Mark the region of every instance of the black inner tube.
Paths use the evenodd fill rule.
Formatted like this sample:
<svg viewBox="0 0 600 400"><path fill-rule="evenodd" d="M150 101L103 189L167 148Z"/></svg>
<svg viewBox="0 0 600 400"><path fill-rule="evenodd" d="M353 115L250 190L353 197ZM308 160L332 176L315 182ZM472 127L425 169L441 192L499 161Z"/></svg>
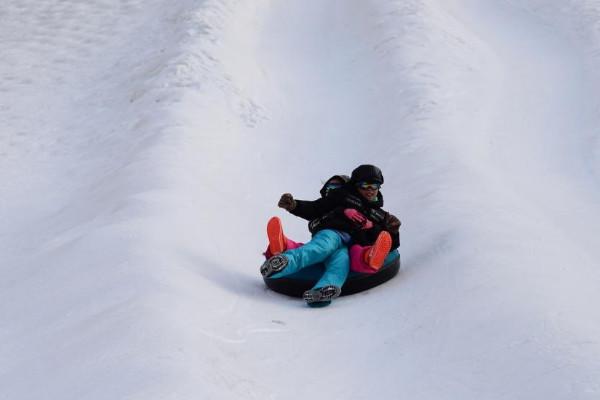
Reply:
<svg viewBox="0 0 600 400"><path fill-rule="evenodd" d="M391 279L397 275L400 269L400 256L399 255L388 262L377 272L373 274L351 273L342 288L341 296L353 294L375 287ZM320 273L323 269L323 265L318 265L308 268L314 268L312 276L304 276L297 274L276 279L265 277L264 281L267 287L276 292L293 297L301 297L304 292L312 288L318 280Z"/></svg>

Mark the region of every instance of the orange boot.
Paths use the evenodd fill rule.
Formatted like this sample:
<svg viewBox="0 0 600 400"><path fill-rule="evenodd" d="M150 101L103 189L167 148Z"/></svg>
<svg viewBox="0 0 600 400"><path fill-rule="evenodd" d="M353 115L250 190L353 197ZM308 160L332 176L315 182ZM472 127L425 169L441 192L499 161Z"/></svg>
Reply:
<svg viewBox="0 0 600 400"><path fill-rule="evenodd" d="M386 231L382 231L378 236L374 244L365 254L365 260L373 269L379 270L383 265L384 261L391 249L392 241L391 235Z"/></svg>
<svg viewBox="0 0 600 400"><path fill-rule="evenodd" d="M283 232L281 221L278 217L273 217L268 221L267 228L267 233L269 244L269 249L273 256L281 253L286 250L286 239Z"/></svg>

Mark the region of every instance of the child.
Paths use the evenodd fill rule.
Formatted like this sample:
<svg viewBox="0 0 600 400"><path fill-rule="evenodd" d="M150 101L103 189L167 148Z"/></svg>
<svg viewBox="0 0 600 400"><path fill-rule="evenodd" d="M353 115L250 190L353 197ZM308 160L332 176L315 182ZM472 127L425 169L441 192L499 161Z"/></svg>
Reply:
<svg viewBox="0 0 600 400"><path fill-rule="evenodd" d="M281 221L278 217L272 217L267 224L267 235L269 243L267 250L263 253L267 259L284 251L297 248L303 245L303 243L295 242L284 235L283 232ZM340 188L351 179L346 175L334 175L326 181L320 191L321 197L325 197L333 190Z"/></svg>

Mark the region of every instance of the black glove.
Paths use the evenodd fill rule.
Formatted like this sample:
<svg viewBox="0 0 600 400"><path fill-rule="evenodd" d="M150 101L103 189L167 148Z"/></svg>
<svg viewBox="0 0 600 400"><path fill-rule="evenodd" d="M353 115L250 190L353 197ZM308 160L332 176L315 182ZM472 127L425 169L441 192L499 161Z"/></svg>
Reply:
<svg viewBox="0 0 600 400"><path fill-rule="evenodd" d="M400 220L392 214L388 214L387 218L386 216L385 224L387 228L387 230L393 233L399 232L398 231L401 224Z"/></svg>
<svg viewBox="0 0 600 400"><path fill-rule="evenodd" d="M293 197L290 193L286 193L281 196L281 197L278 203L278 206L288 211L294 210L296 206L296 202Z"/></svg>

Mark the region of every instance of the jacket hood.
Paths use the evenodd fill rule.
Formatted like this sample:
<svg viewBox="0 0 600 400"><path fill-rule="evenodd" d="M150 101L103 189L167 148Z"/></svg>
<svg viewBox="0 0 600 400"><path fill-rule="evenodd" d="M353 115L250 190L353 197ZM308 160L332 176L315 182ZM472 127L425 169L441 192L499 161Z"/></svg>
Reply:
<svg viewBox="0 0 600 400"><path fill-rule="evenodd" d="M320 191L321 197L326 197L329 191L327 187L332 181L336 181L337 180L342 182L342 187L350 181L350 178L346 175L335 175L331 177L324 183L324 184Z"/></svg>

